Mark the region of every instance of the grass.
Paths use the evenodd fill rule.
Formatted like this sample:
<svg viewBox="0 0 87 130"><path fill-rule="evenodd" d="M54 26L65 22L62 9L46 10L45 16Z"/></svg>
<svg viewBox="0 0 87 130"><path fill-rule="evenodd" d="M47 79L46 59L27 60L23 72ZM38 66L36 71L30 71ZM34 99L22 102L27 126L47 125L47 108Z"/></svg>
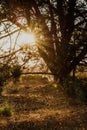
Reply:
<svg viewBox="0 0 87 130"><path fill-rule="evenodd" d="M76 78L77 77L81 79L87 78L87 72L77 72L76 74Z"/></svg>
<svg viewBox="0 0 87 130"><path fill-rule="evenodd" d="M75 103L75 97L73 101L73 102L69 100L69 103L67 98L57 85L56 83L48 82L47 83L47 79L44 79L40 77L37 78L36 76L34 79L34 76L30 77L26 76L28 77L23 77L17 84L17 86L12 83L10 83L5 87L4 88L3 96L0 97L0 105L2 106L0 110L0 130L46 130L74 130L74 128L82 129L86 130L87 126L87 106L84 104L79 103ZM17 87L17 92L14 87L14 86ZM15 110L15 114L14 112Z"/></svg>

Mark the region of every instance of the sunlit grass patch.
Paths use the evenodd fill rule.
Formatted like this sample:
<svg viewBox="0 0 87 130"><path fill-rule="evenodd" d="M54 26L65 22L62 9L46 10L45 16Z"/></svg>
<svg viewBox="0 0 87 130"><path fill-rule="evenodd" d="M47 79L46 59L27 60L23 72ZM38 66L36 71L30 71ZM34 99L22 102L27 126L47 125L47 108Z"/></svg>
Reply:
<svg viewBox="0 0 87 130"><path fill-rule="evenodd" d="M87 78L87 72L80 72L76 73L76 75L77 78L83 78L81 79Z"/></svg>

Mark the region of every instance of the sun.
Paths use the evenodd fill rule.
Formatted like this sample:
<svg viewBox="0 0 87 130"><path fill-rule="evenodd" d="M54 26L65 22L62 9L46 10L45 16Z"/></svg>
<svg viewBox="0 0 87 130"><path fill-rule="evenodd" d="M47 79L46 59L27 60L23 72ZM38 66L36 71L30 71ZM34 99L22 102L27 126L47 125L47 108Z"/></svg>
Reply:
<svg viewBox="0 0 87 130"><path fill-rule="evenodd" d="M31 32L30 33L24 32L22 32L19 39L19 42L23 44L26 43L31 44L29 45L34 45L36 42L35 34Z"/></svg>

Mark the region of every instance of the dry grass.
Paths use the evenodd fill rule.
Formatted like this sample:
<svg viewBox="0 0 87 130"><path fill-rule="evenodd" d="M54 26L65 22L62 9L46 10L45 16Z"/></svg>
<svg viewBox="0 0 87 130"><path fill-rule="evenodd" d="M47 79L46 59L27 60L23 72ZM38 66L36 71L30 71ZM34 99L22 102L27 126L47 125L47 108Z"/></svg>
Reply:
<svg viewBox="0 0 87 130"><path fill-rule="evenodd" d="M25 78L22 79L21 82L15 84L15 86L11 81L4 89L3 94L0 98L0 104L1 106L6 103L7 103L12 107L14 111L14 115L10 116L12 117L7 117L1 116L0 119L0 130L75 130L73 129L86 130L87 128L87 106L83 104L78 103L74 101L70 101L70 104L67 100L65 96L56 85L50 82L50 84L46 79L36 78L28 78L27 76L27 79Z"/></svg>

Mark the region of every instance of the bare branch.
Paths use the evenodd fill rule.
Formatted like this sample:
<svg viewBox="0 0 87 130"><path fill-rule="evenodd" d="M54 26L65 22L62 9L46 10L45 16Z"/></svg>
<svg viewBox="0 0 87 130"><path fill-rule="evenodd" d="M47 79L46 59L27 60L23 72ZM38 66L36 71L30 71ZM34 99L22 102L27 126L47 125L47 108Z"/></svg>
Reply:
<svg viewBox="0 0 87 130"><path fill-rule="evenodd" d="M10 34L6 34L0 37L0 40L9 36L19 31L20 31L20 29L16 29L18 30L15 30L11 32L8 33Z"/></svg>
<svg viewBox="0 0 87 130"><path fill-rule="evenodd" d="M0 60L1 59L11 56L15 54L21 50L23 49L21 48L11 53L6 55L0 56Z"/></svg>

